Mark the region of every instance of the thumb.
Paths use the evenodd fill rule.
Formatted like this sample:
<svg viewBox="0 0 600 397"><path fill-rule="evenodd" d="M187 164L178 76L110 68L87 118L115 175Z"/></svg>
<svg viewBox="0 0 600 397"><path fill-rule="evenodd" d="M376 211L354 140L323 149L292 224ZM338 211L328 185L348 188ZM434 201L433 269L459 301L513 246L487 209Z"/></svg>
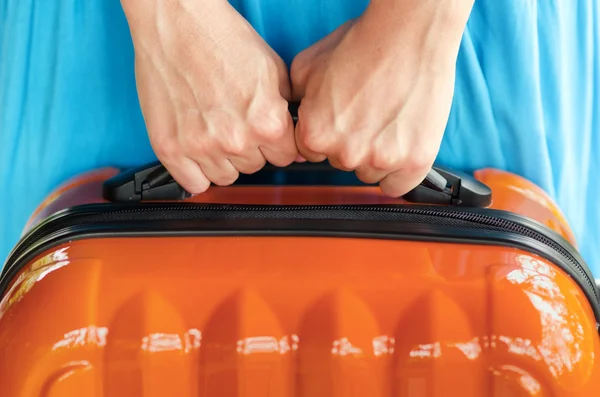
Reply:
<svg viewBox="0 0 600 397"><path fill-rule="evenodd" d="M380 188L384 194L390 197L400 197L416 187L426 178L429 168L427 168L417 172L408 172L402 169L392 172L383 178L380 183Z"/></svg>

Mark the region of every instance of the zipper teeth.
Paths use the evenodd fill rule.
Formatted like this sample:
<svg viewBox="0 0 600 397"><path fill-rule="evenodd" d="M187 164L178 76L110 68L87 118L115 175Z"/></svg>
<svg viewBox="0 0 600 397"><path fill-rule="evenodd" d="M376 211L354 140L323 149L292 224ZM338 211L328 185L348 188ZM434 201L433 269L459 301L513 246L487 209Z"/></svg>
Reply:
<svg viewBox="0 0 600 397"><path fill-rule="evenodd" d="M174 211L178 212L199 210L222 211L245 211L274 212L317 210L326 211L360 211L381 212L402 213L415 215L434 216L476 223L508 230L535 239L552 248L566 258L589 285L600 304L600 298L593 282L576 259L563 247L551 239L536 231L512 221L506 220L491 216L450 209L423 209L389 206L320 205L278 206L249 206L233 204L224 204L220 205L210 204L198 204L194 205L160 206L146 207L108 211L102 214L104 219L113 215L139 213L153 211ZM46 230L40 229L29 236L28 241L34 241L38 234L48 234ZM50 232L59 231L62 227L62 222L58 222ZM80 214L78 219L83 220L88 216L93 215L89 213ZM70 218L69 223L74 222Z"/></svg>
<svg viewBox="0 0 600 397"><path fill-rule="evenodd" d="M552 247L570 260L574 265L578 262L561 246L545 236L535 231L514 222L484 215L452 210L437 210L391 207L346 206L322 206L318 205L306 206L259 206L219 205L205 205L207 206L189 207L164 207L142 208L131 209L114 211L106 214L133 213L151 211L170 211L174 210L178 211L199 209L200 210L217 210L228 211L235 210L272 212L270 211L325 210L346 211L350 210L357 211L390 212L429 216L441 216L446 218L457 219L469 222L481 223L501 228L506 228L524 235L531 236Z"/></svg>

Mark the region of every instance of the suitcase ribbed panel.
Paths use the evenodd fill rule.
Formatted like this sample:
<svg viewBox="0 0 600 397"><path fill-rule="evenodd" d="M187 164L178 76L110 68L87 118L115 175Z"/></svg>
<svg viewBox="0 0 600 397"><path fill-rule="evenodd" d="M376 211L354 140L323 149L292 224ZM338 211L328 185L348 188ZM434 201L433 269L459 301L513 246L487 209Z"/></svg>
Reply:
<svg viewBox="0 0 600 397"><path fill-rule="evenodd" d="M110 322L109 332L103 354L103 388L104 396L115 396L119 395L132 396L191 396L194 392L193 383L196 373L194 366L196 359L191 355L183 353L183 337L186 332L185 323L177 309L158 294L148 291L142 291L120 306Z"/></svg>
<svg viewBox="0 0 600 397"><path fill-rule="evenodd" d="M400 319L396 333L395 340L398 345L395 352L396 375L397 379L393 382L394 390L393 396L444 396L451 390L459 390L466 395L487 395L487 375L479 362L473 361L472 357L485 354L477 344L473 342L477 335L472 326L467 312L451 297L437 290L419 296ZM469 377L461 378L455 376L456 371L470 375ZM456 342L439 343L444 340Z"/></svg>
<svg viewBox="0 0 600 397"><path fill-rule="evenodd" d="M197 396L254 396L263 395L284 396L293 395L295 360L290 354L290 341L296 340L285 332L280 318L260 295L252 289L242 289L235 292L216 305L204 327L200 349L196 357L199 361L198 383L199 389Z"/></svg>
<svg viewBox="0 0 600 397"><path fill-rule="evenodd" d="M538 397L583 396L599 384L598 339L591 318L584 317L585 298L566 276L543 261L511 249L450 245L427 249L419 243L349 240L329 240L329 259L351 248L357 251L343 262L317 262L322 245L315 240L276 240L217 238L212 239L184 239L166 252L160 240L120 239L75 242L65 251L38 260L17 282L0 306L0 380L2 396L187 397L246 397L267 396L290 397L386 397L443 396ZM295 244L302 247L302 259L290 259L290 267L282 267L280 256ZM156 250L155 256L144 263L131 262L145 246ZM280 244L281 254L266 250L274 243ZM120 259L112 252L128 248L128 254ZM221 254L207 259L209 246Z"/></svg>
<svg viewBox="0 0 600 397"><path fill-rule="evenodd" d="M389 396L390 377L388 365L389 359L389 351L373 349L375 341L384 335L374 313L355 291L344 289L336 291L328 291L322 296L301 315L298 330L299 339L297 381L295 395L304 397L313 396L317 397L334 396L354 396L369 395L375 397Z"/></svg>

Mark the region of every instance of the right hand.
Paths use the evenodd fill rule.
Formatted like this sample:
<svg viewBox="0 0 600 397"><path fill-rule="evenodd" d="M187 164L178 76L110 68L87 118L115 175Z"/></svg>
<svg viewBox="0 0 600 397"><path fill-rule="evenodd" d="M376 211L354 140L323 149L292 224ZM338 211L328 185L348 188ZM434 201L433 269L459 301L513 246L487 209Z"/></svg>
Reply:
<svg viewBox="0 0 600 397"><path fill-rule="evenodd" d="M151 144L158 158L179 184L192 194L203 193L211 183L222 186L232 184L241 173L250 174L259 170L268 162L277 166L285 166L293 162L298 155L294 137L293 124L288 108L290 86L286 64L262 39L243 17L226 0L171 0L147 2L135 0L122 0L122 5L129 23L135 50L135 68L138 93Z"/></svg>

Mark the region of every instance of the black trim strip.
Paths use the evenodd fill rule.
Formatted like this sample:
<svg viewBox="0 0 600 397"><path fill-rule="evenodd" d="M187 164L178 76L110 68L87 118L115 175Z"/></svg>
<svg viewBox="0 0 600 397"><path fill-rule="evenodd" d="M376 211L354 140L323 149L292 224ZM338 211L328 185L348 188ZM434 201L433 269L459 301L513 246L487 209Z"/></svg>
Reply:
<svg viewBox="0 0 600 397"><path fill-rule="evenodd" d="M564 238L538 222L504 211L484 209L457 209L450 207L376 205L368 206L259 206L215 204L177 204L93 204L70 208L50 217L28 233L10 254L0 276L0 299L5 295L8 284L25 265L38 255L62 243L90 238L159 236L164 237L189 236L301 236L326 237L376 238L417 241L444 242L514 247L534 253L556 264L576 281L590 302L598 323L600 323L600 300L592 275L579 254ZM497 221L497 226L478 223L482 216ZM538 232L542 237L532 238L525 231ZM551 240L552 246L539 240Z"/></svg>

